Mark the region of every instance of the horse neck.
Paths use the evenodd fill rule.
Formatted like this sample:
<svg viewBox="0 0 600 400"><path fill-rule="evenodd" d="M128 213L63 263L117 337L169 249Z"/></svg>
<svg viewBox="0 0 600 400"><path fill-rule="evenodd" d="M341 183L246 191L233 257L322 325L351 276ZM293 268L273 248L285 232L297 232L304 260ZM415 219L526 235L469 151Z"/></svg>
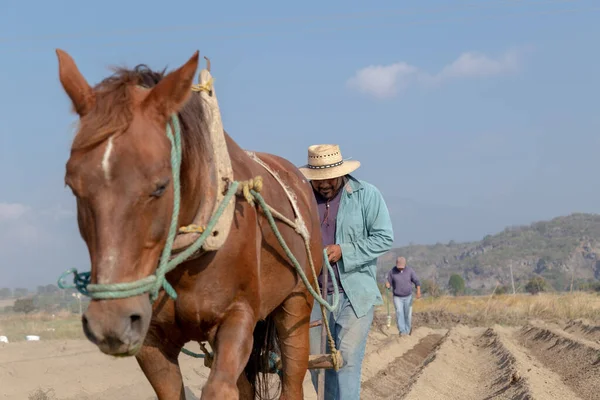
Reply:
<svg viewBox="0 0 600 400"><path fill-rule="evenodd" d="M199 132L182 132L183 151L182 152L182 161L180 173L181 191L181 198L179 222L180 226L187 225L192 223L198 211L205 203L214 201L216 184L214 181L214 166L211 162L212 147L204 145L200 147L197 142L193 140L186 140L185 135L200 135L205 133Z"/></svg>

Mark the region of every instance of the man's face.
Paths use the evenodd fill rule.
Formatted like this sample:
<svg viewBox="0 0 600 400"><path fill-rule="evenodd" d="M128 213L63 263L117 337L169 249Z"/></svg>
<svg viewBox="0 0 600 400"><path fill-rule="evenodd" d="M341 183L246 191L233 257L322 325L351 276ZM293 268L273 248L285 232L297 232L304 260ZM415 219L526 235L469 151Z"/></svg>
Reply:
<svg viewBox="0 0 600 400"><path fill-rule="evenodd" d="M396 267L400 270L404 269L406 265L406 260L402 257L401 257L397 259L396 263Z"/></svg>
<svg viewBox="0 0 600 400"><path fill-rule="evenodd" d="M319 180L312 180L311 182L313 189L326 199L331 199L336 195L342 184L342 177L329 179Z"/></svg>

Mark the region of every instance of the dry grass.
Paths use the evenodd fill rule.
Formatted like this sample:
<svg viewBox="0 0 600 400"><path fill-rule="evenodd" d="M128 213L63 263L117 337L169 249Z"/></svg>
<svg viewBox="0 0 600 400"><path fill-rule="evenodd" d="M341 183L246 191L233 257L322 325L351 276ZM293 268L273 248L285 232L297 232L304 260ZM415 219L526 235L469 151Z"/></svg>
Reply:
<svg viewBox="0 0 600 400"><path fill-rule="evenodd" d="M0 315L0 335L7 336L10 342L24 341L26 335L38 335L42 340L59 339L85 339L81 327L81 320L79 316L68 312L60 312L55 314L37 313L27 315L19 314L14 314Z"/></svg>
<svg viewBox="0 0 600 400"><path fill-rule="evenodd" d="M422 324L432 324L458 321L469 324L486 325L497 323L507 325L520 325L530 319L539 319L549 321L565 321L582 318L594 321L600 321L600 295L580 292L573 293L546 293L533 296L525 294L512 295L508 294L491 296L466 296L456 297L446 296L438 298L424 298L413 303L413 317ZM42 340L59 339L84 339L79 316L68 312L62 312L54 314L38 313L28 315L16 314L0 315L0 334L8 337L11 342L24 341L26 335L38 335ZM383 317L387 311L385 304L377 310L378 317ZM390 312L394 314L394 307L390 304Z"/></svg>
<svg viewBox="0 0 600 400"><path fill-rule="evenodd" d="M596 294L580 292L572 293L545 293L536 295L520 294L513 295L508 294L489 296L462 296L458 297L446 296L438 298L423 298L413 303L413 313L417 318L419 314L442 315L453 315L465 323L486 325L495 323L510 325L519 325L530 319L539 319L549 321L564 321L582 318L594 321L600 320L600 295ZM385 305L378 311L386 313ZM393 314L393 304L389 307Z"/></svg>

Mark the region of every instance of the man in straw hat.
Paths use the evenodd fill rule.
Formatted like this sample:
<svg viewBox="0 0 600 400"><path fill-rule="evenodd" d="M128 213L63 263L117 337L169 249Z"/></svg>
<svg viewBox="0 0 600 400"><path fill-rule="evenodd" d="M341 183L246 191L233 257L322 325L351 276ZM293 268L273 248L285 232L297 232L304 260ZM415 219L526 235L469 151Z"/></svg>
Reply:
<svg viewBox="0 0 600 400"><path fill-rule="evenodd" d="M360 166L360 162L343 159L338 145L313 145L308 148L308 164L300 168L313 187L319 210L323 243L334 271L340 292L338 308L329 316L329 322L337 348L342 352L344 364L337 373L333 370L326 370L325 381L325 399L356 400L360 399L361 371L367 338L374 317L374 306L384 303L376 281L376 262L378 257L391 249L393 242L393 231L388 209L380 191L373 185L349 175ZM321 326L311 328L310 338L311 354L320 354ZM321 320L321 309L316 301L310 321ZM328 302L332 301L333 285L330 276L327 283ZM313 384L318 391L318 372L311 371ZM319 283L321 287L323 283L321 274Z"/></svg>

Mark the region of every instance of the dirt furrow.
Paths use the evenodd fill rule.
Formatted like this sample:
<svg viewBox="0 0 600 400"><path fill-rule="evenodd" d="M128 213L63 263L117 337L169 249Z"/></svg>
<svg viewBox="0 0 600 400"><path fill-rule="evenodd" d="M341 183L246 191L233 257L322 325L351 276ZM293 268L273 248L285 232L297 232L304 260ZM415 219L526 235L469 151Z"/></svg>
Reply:
<svg viewBox="0 0 600 400"><path fill-rule="evenodd" d="M437 333L430 333L423 337L411 348L400 356L390 362L375 375L363 382L361 393L361 399L367 400L392 399L398 398L408 391L421 370L430 362L435 358L435 352L448 336Z"/></svg>
<svg viewBox="0 0 600 400"><path fill-rule="evenodd" d="M565 399L576 400L582 400L570 388L563 383L561 377L553 371L546 368L525 349L514 341L513 337L518 328L507 328L496 325L493 331L500 348L502 348L510 354L511 365L512 373L511 380L513 384L519 382L526 389L523 393L527 392L531 395L533 399L548 400L561 400Z"/></svg>
<svg viewBox="0 0 600 400"><path fill-rule="evenodd" d="M566 324L564 330L569 333L579 337L583 339L589 340L600 344L600 325L595 325L584 320L573 320Z"/></svg>
<svg viewBox="0 0 600 400"><path fill-rule="evenodd" d="M542 322L530 322L516 334L519 344L524 347L548 368L561 377L563 382L582 399L600 399L600 345L553 327Z"/></svg>
<svg viewBox="0 0 600 400"><path fill-rule="evenodd" d="M527 386L519 379L514 366L515 360L511 353L504 347L493 330L482 328L471 328L464 326L458 326L452 329L447 339L437 352L435 360L425 368L408 394L404 397L396 397L408 400L426 399L437 400L455 399L470 400L495 399L531 399Z"/></svg>
<svg viewBox="0 0 600 400"><path fill-rule="evenodd" d="M361 378L363 383L367 381L376 375L394 361L416 346L418 342L427 336L434 334L444 335L449 331L445 329L432 329L424 327L413 330L412 335L408 336L399 337L397 333L391 333L381 338L379 342L368 345L363 363L362 374Z"/></svg>

